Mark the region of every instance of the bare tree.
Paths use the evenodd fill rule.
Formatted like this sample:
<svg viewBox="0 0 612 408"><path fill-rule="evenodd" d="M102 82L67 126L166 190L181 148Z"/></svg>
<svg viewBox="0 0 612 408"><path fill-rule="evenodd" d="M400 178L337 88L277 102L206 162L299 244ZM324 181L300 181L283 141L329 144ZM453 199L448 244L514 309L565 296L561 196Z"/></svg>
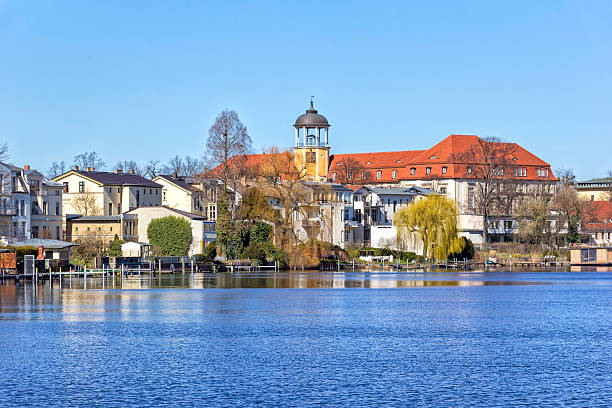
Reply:
<svg viewBox="0 0 612 408"><path fill-rule="evenodd" d="M51 179L52 179L64 173L68 170L68 168L65 162L65 161L58 162L54 161L55 162L52 162L50 167L47 173L47 177Z"/></svg>
<svg viewBox="0 0 612 408"><path fill-rule="evenodd" d="M185 177L192 177L196 174L201 172L203 169L203 160L199 159L186 155L184 160L181 175Z"/></svg>
<svg viewBox="0 0 612 408"><path fill-rule="evenodd" d="M259 170L258 183L265 196L276 204L277 211L271 219L274 224L275 240L289 255L291 259L297 259L291 255L300 251L298 244L304 240L300 238L300 231L305 231L307 240L314 243L320 233L325 231L328 222L329 214L325 214L321 203L327 200L328 189L327 185L315 183L309 185L303 182L306 174L305 167L300 168L296 166L293 152L287 151L280 152L278 148L274 147L266 151Z"/></svg>
<svg viewBox="0 0 612 408"><path fill-rule="evenodd" d="M477 142L468 147L465 151L452 156L453 162L462 164L464 168L464 178L474 180L474 186L470 196L470 187L468 187L468 202L466 208L468 212L481 217L482 223L482 233L483 247L487 248L487 233L491 223L490 217L497 215L508 215L504 192L510 192L515 189L503 186L512 178L512 173L516 167L513 163L513 157L515 150L515 144L506 143L495 137L483 138L478 138Z"/></svg>
<svg viewBox="0 0 612 408"><path fill-rule="evenodd" d="M214 123L209 130L209 135L206 144L206 159L210 167L219 169L218 176L224 183L225 189L230 181L235 185L240 175L236 173L236 168L242 166L246 161L240 158L244 156L252 151L252 141L247 131L247 129L240 120L237 113L226 109L217 117Z"/></svg>
<svg viewBox="0 0 612 408"><path fill-rule="evenodd" d="M177 155L169 160L168 164L164 165L162 169L165 174L170 175L177 177L181 176L184 168L184 164L182 158Z"/></svg>
<svg viewBox="0 0 612 408"><path fill-rule="evenodd" d="M4 142L0 143L0 162L2 162L8 159L8 150L9 150L7 142Z"/></svg>
<svg viewBox="0 0 612 408"><path fill-rule="evenodd" d="M79 154L74 157L74 165L79 166L80 169L84 170L88 168L93 168L98 170L102 170L106 165L97 152L93 151L91 152L86 152Z"/></svg>
<svg viewBox="0 0 612 408"><path fill-rule="evenodd" d="M371 179L371 172L361 163L357 160L349 156L346 156L339 160L334 167L334 171L337 175L335 181L344 184L365 184Z"/></svg>
<svg viewBox="0 0 612 408"><path fill-rule="evenodd" d="M87 216L98 215L102 215L102 210L97 204L97 198L95 193L86 191L74 195L71 200L71 204L74 209L80 214Z"/></svg>
<svg viewBox="0 0 612 408"><path fill-rule="evenodd" d="M572 169L570 168L560 168L555 171L555 172L557 176L559 179L559 185L563 187L574 186L575 186L576 182L576 178Z"/></svg>
<svg viewBox="0 0 612 408"><path fill-rule="evenodd" d="M149 161L145 166L143 171L143 175L151 179L156 177L161 174L160 164L159 160L149 160Z"/></svg>
<svg viewBox="0 0 612 408"><path fill-rule="evenodd" d="M114 168L115 170L119 170L123 172L124 173L131 173L139 175L143 175L143 171L141 168L136 162L132 161L119 161L115 164Z"/></svg>

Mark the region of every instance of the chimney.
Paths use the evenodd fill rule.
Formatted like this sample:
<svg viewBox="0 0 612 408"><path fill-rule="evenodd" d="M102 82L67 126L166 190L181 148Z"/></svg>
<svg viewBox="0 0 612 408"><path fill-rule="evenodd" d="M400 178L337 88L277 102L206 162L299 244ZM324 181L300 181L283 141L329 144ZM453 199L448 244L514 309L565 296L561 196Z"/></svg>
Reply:
<svg viewBox="0 0 612 408"><path fill-rule="evenodd" d="M123 173L121 169L116 169L115 172L115 174L121 174Z"/></svg>
<svg viewBox="0 0 612 408"><path fill-rule="evenodd" d="M129 172L132 176L133 175L135 174L135 170L134 169L130 169Z"/></svg>
<svg viewBox="0 0 612 408"><path fill-rule="evenodd" d="M30 165L24 165L24 170L30 170Z"/></svg>
<svg viewBox="0 0 612 408"><path fill-rule="evenodd" d="M74 170L79 170L79 166L77 165L75 165L74 168Z"/></svg>

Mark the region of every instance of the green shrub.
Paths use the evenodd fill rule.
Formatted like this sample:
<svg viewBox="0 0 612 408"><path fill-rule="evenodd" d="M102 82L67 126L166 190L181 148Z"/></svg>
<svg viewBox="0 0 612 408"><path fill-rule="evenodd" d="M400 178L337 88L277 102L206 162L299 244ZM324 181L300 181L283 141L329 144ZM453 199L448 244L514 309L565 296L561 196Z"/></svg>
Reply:
<svg viewBox="0 0 612 408"><path fill-rule="evenodd" d="M447 259L473 259L475 254L474 245L470 239L463 237L459 237L463 242L463 248L461 252L457 253L450 253Z"/></svg>
<svg viewBox="0 0 612 408"><path fill-rule="evenodd" d="M265 263L266 259L266 252L262 249L260 244L256 242L251 242L244 250L242 253L242 258L246 259L250 259L251 261L255 261L261 264Z"/></svg>
<svg viewBox="0 0 612 408"><path fill-rule="evenodd" d="M160 248L163 256L187 256L192 242L192 233L190 223L184 218L172 216L167 216L161 218L153 219L150 223L147 230L149 241L152 245Z"/></svg>
<svg viewBox="0 0 612 408"><path fill-rule="evenodd" d="M119 239L118 235L116 234L115 233L115 237L112 242L111 240L110 243L109 248L109 256L114 257L121 257L122 255L122 249L121 245L126 242L124 241Z"/></svg>
<svg viewBox="0 0 612 408"><path fill-rule="evenodd" d="M212 243L205 247L205 261L209 262L213 262L215 258L217 255L217 249L215 244Z"/></svg>
<svg viewBox="0 0 612 408"><path fill-rule="evenodd" d="M259 221L254 224L251 230L251 235L250 237L252 241L260 243L268 242L271 240L272 230L272 226L264 222Z"/></svg>

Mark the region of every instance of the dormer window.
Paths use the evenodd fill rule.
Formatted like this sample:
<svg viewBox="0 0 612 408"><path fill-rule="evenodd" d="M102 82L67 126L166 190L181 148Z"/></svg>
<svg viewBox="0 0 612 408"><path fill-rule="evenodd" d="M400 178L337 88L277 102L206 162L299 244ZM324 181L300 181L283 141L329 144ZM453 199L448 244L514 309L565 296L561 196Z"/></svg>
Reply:
<svg viewBox="0 0 612 408"><path fill-rule="evenodd" d="M401 160L397 160L396 163L402 163L402 161Z"/></svg>
<svg viewBox="0 0 612 408"><path fill-rule="evenodd" d="M470 166L467 167L467 172L468 174L472 174L472 167Z"/></svg>
<svg viewBox="0 0 612 408"><path fill-rule="evenodd" d="M429 159L437 159L439 158L434 155L433 154L430 158L429 156Z"/></svg>
<svg viewBox="0 0 612 408"><path fill-rule="evenodd" d="M366 162L367 165L371 165L373 163L369 161Z"/></svg>

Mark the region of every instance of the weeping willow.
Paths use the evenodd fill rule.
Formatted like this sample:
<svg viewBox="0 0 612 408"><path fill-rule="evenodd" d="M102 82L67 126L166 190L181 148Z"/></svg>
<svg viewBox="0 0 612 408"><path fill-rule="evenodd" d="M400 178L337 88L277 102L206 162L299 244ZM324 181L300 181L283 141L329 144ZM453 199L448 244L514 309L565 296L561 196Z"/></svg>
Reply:
<svg viewBox="0 0 612 408"><path fill-rule="evenodd" d="M412 242L415 246L421 244L423 249L423 256L427 258L446 259L450 253L456 253L461 251L464 245L463 240L459 239L457 226L458 220L458 212L454 202L442 196L429 196L397 211L394 217L394 223L396 227L399 241Z"/></svg>

